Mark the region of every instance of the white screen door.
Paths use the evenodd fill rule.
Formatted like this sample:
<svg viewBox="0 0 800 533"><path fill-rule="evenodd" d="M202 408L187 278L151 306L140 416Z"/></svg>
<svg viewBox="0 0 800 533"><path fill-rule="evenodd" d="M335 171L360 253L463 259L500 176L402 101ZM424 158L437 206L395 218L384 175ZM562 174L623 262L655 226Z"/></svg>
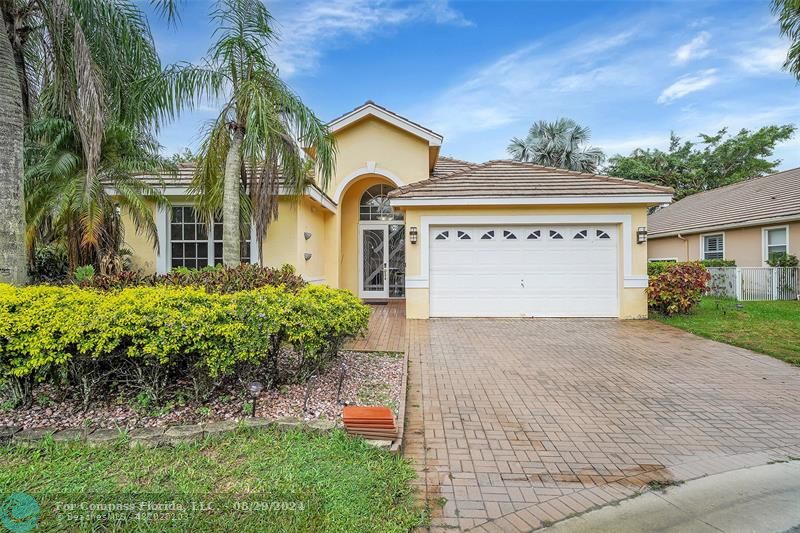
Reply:
<svg viewBox="0 0 800 533"><path fill-rule="evenodd" d="M389 294L388 274L389 242L387 224L368 224L362 223L359 227L359 296L363 298L388 298Z"/></svg>

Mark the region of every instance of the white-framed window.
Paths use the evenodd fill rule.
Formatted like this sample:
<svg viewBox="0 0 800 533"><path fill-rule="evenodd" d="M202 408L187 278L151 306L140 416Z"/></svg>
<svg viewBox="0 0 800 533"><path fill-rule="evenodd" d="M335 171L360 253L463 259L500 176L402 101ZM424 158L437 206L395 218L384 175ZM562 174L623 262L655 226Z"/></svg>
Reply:
<svg viewBox="0 0 800 533"><path fill-rule="evenodd" d="M168 228L168 244L169 256L167 265L169 269L180 267L193 268L201 268L211 265L222 264L222 220L215 220L209 232L209 226L203 223L192 205L174 205L169 209ZM241 263L251 263L251 242L248 234L241 242Z"/></svg>
<svg viewBox="0 0 800 533"><path fill-rule="evenodd" d="M788 226L782 226L780 227L764 228L762 236L764 257L764 261L766 262L779 255L785 255L789 253L788 242L789 244L789 231Z"/></svg>
<svg viewBox="0 0 800 533"><path fill-rule="evenodd" d="M724 233L713 234L703 235L701 238L701 259L705 260L724 259Z"/></svg>

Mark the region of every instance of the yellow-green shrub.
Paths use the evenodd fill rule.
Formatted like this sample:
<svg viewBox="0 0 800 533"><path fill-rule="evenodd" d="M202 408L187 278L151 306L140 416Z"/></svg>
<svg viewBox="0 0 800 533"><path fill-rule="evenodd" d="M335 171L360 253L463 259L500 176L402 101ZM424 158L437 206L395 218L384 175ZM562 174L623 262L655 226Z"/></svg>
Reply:
<svg viewBox="0 0 800 533"><path fill-rule="evenodd" d="M244 364L260 368L270 382L277 378L277 356L282 345L288 343L300 352L309 364L317 364L337 350L346 338L357 335L366 328L369 311L352 293L321 286L308 286L294 292L282 287L267 286L254 290L226 294L208 293L203 288L183 287L141 287L112 292L102 292L74 287L34 286L18 288L0 284L0 382L20 383L30 379L45 380L64 375L86 395L102 375L121 382L138 381L143 390L154 391L180 380L213 381L233 373Z"/></svg>

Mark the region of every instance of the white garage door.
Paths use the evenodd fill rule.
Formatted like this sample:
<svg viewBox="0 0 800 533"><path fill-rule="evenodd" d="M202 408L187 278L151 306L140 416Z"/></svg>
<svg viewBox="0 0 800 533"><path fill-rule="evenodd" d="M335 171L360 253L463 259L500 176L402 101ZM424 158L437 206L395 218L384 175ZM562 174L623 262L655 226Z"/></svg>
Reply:
<svg viewBox="0 0 800 533"><path fill-rule="evenodd" d="M507 317L522 316L545 317L618 317L618 234L615 226L542 225L538 226L437 226L430 229L430 315L434 317Z"/></svg>

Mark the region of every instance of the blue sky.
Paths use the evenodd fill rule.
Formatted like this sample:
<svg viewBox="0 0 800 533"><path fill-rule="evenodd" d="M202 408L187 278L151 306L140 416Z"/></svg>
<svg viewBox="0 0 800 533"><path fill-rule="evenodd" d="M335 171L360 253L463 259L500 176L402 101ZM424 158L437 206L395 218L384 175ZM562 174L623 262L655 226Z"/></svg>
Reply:
<svg viewBox="0 0 800 533"><path fill-rule="evenodd" d="M507 157L505 150L511 136L523 136L533 121L567 116L592 128L592 143L610 154L627 153L637 146L666 148L670 131L688 138L726 126L733 131L770 124L800 123L800 85L780 68L788 45L779 38L776 24L766 1L752 2L654 2L435 1L417 3L382 0L313 0L266 2L275 17L281 39L272 52L284 79L323 120L330 120L370 99L444 135L442 154L473 161ZM199 62L208 47L213 29L208 16L214 2L203 0L185 0L179 27L169 27L155 16L151 18L157 46L165 64L180 61ZM216 107L212 101L163 128L159 137L166 153L198 145L203 124L215 116ZM783 168L800 167L800 135L775 150Z"/></svg>

